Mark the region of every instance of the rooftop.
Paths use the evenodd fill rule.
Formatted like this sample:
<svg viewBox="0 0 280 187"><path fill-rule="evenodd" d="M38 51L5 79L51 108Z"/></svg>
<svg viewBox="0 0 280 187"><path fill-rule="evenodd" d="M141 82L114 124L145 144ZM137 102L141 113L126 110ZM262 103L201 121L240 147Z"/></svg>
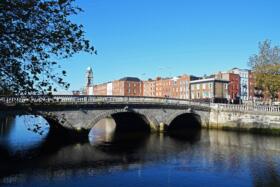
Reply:
<svg viewBox="0 0 280 187"><path fill-rule="evenodd" d="M123 81L129 81L140 82L141 80L139 78L135 77L125 77L118 80Z"/></svg>
<svg viewBox="0 0 280 187"><path fill-rule="evenodd" d="M211 78L204 78L206 79L202 79L190 81L191 84L194 83L210 82L221 82L228 83L229 81L221 79Z"/></svg>

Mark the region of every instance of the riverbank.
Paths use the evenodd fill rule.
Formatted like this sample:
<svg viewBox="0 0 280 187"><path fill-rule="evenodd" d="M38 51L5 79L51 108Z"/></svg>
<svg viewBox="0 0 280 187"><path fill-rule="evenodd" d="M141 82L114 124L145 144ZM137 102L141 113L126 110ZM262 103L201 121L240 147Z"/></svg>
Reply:
<svg viewBox="0 0 280 187"><path fill-rule="evenodd" d="M254 133L263 134L280 135L280 116L279 112L269 111L262 111L242 110L239 108L212 108L210 114L209 119L209 123L206 128L214 129L218 129L230 131L240 131Z"/></svg>

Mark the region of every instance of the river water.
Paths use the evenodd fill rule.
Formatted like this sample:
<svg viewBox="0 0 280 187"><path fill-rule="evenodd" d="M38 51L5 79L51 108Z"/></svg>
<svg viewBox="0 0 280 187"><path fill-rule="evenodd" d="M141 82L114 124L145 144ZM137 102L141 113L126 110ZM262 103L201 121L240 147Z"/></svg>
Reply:
<svg viewBox="0 0 280 187"><path fill-rule="evenodd" d="M0 186L103 186L130 186L134 187L143 186L162 186L178 187L183 186L230 186L234 187L243 186L280 186L280 137L211 130L185 131L179 134L117 133L111 131L104 133L104 129L91 131L88 142L63 142L63 139L50 139L48 135L48 126L43 118L26 116L12 118L1 118L0 123Z"/></svg>

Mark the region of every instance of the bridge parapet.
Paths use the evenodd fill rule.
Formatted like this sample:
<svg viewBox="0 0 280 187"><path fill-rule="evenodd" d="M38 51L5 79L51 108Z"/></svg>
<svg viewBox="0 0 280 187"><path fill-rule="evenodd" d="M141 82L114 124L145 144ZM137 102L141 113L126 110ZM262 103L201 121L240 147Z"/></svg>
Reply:
<svg viewBox="0 0 280 187"><path fill-rule="evenodd" d="M209 107L210 103L197 102L189 100L169 98L155 97L138 97L128 96L130 97L124 96L86 96L82 95L78 96L70 95L56 95L51 97L45 96L33 95L35 96L31 96L25 97L27 96L4 97L0 97L0 103L7 105L16 105L18 104L27 105L31 103L34 104L66 104L70 105L75 104L150 104L173 105L183 105L194 106Z"/></svg>
<svg viewBox="0 0 280 187"><path fill-rule="evenodd" d="M211 109L219 110L232 111L246 111L251 112L249 111L256 112L265 112L280 113L280 106L275 106L257 105L244 105L226 104L211 104Z"/></svg>
<svg viewBox="0 0 280 187"><path fill-rule="evenodd" d="M35 104L42 105L46 104L46 105L50 104L61 105L74 105L81 104L85 105L104 104L145 104L149 105L150 104L180 106L195 106L217 110L236 111L246 111L271 112L276 113L280 112L280 106L253 105L244 105L226 104L222 104L199 102L190 100L180 99L161 97L155 97L121 96L99 96L77 95L79 96L71 95L55 95L51 97L43 95L34 95L32 96L16 96L10 97L4 96L0 96L0 103L10 106L14 106L19 104L22 105L29 105L30 103Z"/></svg>

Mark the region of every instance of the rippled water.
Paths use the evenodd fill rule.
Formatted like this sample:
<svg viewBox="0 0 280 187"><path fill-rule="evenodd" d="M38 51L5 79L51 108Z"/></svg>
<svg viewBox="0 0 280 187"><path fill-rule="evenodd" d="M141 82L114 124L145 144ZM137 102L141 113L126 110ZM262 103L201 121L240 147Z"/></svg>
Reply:
<svg viewBox="0 0 280 187"><path fill-rule="evenodd" d="M111 132L112 127L107 125L90 133L89 142L77 143L63 142L63 139L53 139L48 134L48 127L42 118L18 117L1 120L0 131L0 186L127 186L234 186L280 186L280 137L269 136L209 130L183 132L179 134L149 134L121 133L115 134ZM40 128L34 127L31 123L40 124Z"/></svg>

